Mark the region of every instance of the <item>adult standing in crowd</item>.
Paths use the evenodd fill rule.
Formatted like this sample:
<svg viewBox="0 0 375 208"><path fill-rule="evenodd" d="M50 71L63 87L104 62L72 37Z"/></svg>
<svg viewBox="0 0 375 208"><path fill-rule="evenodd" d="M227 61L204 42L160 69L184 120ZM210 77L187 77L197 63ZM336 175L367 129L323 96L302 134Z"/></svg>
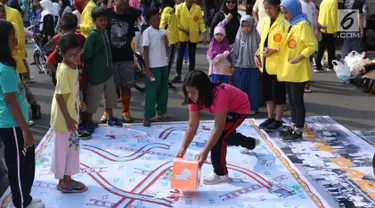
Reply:
<svg viewBox="0 0 375 208"><path fill-rule="evenodd" d="M263 0L256 0L256 1L253 8L252 15L254 19L256 26L257 24L257 29L260 35L261 35L262 29L263 19L266 17L268 17L266 13L265 8L263 4Z"/></svg>
<svg viewBox="0 0 375 208"><path fill-rule="evenodd" d="M256 2L256 0L238 0L238 9L246 12L246 15L252 15L254 6ZM241 3L244 2L245 4Z"/></svg>
<svg viewBox="0 0 375 208"><path fill-rule="evenodd" d="M175 13L174 4L175 6L174 0L163 0L162 5L162 11L160 24L160 28L166 29L168 37L169 45L167 53L168 57L168 76L169 76L172 65L174 61L176 48L177 47L178 39L178 32L177 19ZM176 88L171 84L173 83L169 83L169 87L172 88Z"/></svg>
<svg viewBox="0 0 375 208"><path fill-rule="evenodd" d="M60 9L59 12L59 17L56 27L56 31L59 31L59 26L61 17L65 14L68 13L72 13L73 11L71 5L70 0L59 0Z"/></svg>
<svg viewBox="0 0 375 208"><path fill-rule="evenodd" d="M81 18L82 21L80 25L79 24L79 29L82 35L86 38L88 37L88 34L91 29L95 28L95 26L92 19L91 13L92 11L96 6L95 2L92 0L85 0L85 6L83 10Z"/></svg>
<svg viewBox="0 0 375 208"><path fill-rule="evenodd" d="M181 81L183 58L185 49L188 45L189 53L189 61L190 59L189 67L189 71L193 71L195 68L195 62L196 48L197 44L200 40L200 34L203 34L203 40L205 44L207 42L206 37L206 27L203 20L201 7L197 5L191 0L186 0L185 2L178 5L176 9L176 15L178 24L179 34L179 45L176 69L177 75L170 81L173 83Z"/></svg>
<svg viewBox="0 0 375 208"><path fill-rule="evenodd" d="M225 0L225 1L222 6L220 11L216 13L212 22L210 29L210 38L214 37L213 36L214 30L217 25L222 22L225 24L226 35L230 45L232 45L235 41L238 29L239 29L241 16L238 12L237 0Z"/></svg>
<svg viewBox="0 0 375 208"><path fill-rule="evenodd" d="M326 29L321 29L322 35L322 39L323 40L319 41L317 57L315 61L316 65L314 72L323 72L321 61L323 56L326 49L328 50L328 59L329 69L333 69L333 65L332 62L335 58L335 34L338 29L338 0L323 0L320 6L318 21L320 25L326 26Z"/></svg>

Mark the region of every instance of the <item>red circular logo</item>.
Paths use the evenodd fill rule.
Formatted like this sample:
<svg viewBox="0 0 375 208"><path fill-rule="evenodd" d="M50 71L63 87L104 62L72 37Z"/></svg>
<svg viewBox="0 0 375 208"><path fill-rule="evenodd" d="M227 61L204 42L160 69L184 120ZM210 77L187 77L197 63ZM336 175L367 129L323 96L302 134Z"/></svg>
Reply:
<svg viewBox="0 0 375 208"><path fill-rule="evenodd" d="M196 21L198 21L198 16L194 16L193 20Z"/></svg>
<svg viewBox="0 0 375 208"><path fill-rule="evenodd" d="M295 48L296 46L296 40L294 39L290 39L288 42L288 47L291 48Z"/></svg>

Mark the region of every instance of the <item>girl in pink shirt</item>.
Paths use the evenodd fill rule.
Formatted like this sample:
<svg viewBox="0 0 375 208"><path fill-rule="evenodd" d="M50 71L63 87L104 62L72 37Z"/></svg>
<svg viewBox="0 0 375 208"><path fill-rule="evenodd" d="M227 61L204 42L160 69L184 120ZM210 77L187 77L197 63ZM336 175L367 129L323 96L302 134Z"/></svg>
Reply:
<svg viewBox="0 0 375 208"><path fill-rule="evenodd" d="M237 128L244 121L250 109L250 105L248 97L245 93L231 85L212 83L207 75L203 71L196 70L189 73L186 77L184 83L183 90L185 97L184 104L189 104L189 119L188 126L185 133L184 140L177 156L178 157L183 157L188 147L192 141L198 129L200 117L200 109L215 115L215 127L205 147L199 155L198 159L200 167L206 160L209 152L211 152L211 162L215 171L211 175L203 178L203 183L209 185L225 181L229 179L226 164L226 150L228 145L243 146L242 153L246 152L255 148L261 142L257 139L245 136L235 131Z"/></svg>

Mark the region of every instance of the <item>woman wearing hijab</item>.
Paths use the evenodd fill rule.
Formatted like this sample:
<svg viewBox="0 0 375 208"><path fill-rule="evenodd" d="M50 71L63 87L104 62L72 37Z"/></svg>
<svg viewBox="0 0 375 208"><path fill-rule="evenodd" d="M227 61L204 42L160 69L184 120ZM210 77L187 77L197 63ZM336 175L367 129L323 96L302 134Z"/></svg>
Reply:
<svg viewBox="0 0 375 208"><path fill-rule="evenodd" d="M250 111L249 115L253 116L257 113L260 103L260 82L261 72L257 67L255 61L252 57L254 57L257 51L260 41L260 37L256 29L253 18L249 15L246 15L241 18L241 27L238 31L233 47L232 56L233 63L235 68L233 75L234 82L234 86L240 89L248 95L250 102Z"/></svg>
<svg viewBox="0 0 375 208"><path fill-rule="evenodd" d="M238 30L240 26L240 21L241 15L238 13L237 0L225 0L220 11L216 13L212 21L210 29L210 38L214 37L213 36L214 30L216 26L220 23L225 24L225 27L229 44L231 45L234 43L236 36Z"/></svg>
<svg viewBox="0 0 375 208"><path fill-rule="evenodd" d="M59 3L60 7L59 14L59 18L56 25L56 31L59 31L59 28L60 20L64 14L68 13L72 13L73 11L71 7L70 0L60 0Z"/></svg>
<svg viewBox="0 0 375 208"><path fill-rule="evenodd" d="M43 23L40 27L41 33L43 37L43 42L44 44L51 40L55 34L54 13L54 8L52 3L51 0L43 0L39 2L43 10L41 16L41 20Z"/></svg>
<svg viewBox="0 0 375 208"><path fill-rule="evenodd" d="M280 135L283 139L292 141L294 140L301 139L305 123L304 85L311 79L311 65L309 59L312 54L316 51L318 44L310 25L306 16L302 11L302 7L299 0L283 0L281 3L281 11L285 19L289 22L289 26L286 38L283 43L280 49L279 64L277 76L278 80L286 83L286 88L288 95L289 102L291 106L291 127L286 131L281 133Z"/></svg>

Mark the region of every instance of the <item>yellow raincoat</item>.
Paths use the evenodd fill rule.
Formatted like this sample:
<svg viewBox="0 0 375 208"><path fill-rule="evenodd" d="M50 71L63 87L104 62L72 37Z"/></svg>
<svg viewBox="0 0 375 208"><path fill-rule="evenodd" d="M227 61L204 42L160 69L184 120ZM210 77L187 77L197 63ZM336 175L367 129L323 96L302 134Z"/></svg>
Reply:
<svg viewBox="0 0 375 208"><path fill-rule="evenodd" d="M195 4L193 4L189 11L188 7L187 9L186 3L182 3L178 5L176 9L176 13L178 25L189 31L189 36L185 33L183 31L179 30L179 41L182 42L187 42L198 43L200 40L200 33L202 33L206 32L206 28L203 20L201 7Z"/></svg>
<svg viewBox="0 0 375 208"><path fill-rule="evenodd" d="M261 39L259 47L259 54L261 59L261 63L262 67L260 69L263 73L264 61L264 57L262 53L262 52L264 48L264 44L268 36L268 38L267 47L273 49L280 48L283 41L283 38L285 38L284 33L286 33L289 26L288 21L286 21L281 13L280 12L275 22L274 22L271 27L271 19L270 17L266 17L263 23L262 28L261 35ZM279 54L280 53L276 52L270 56L266 58L266 64L265 68L266 68L268 74L272 75L276 75L277 73L278 64L279 58Z"/></svg>
<svg viewBox="0 0 375 208"><path fill-rule="evenodd" d="M278 67L278 71L277 75L278 81L287 82L295 82L299 83L309 81L311 78L311 64L309 59L312 54L317 50L318 43L312 31L310 24L306 21L302 21L294 25L293 25L289 33L285 33L286 39L285 37L280 49L279 56ZM299 57L298 56L302 54L305 58L298 63L294 64L289 63L289 60Z"/></svg>

